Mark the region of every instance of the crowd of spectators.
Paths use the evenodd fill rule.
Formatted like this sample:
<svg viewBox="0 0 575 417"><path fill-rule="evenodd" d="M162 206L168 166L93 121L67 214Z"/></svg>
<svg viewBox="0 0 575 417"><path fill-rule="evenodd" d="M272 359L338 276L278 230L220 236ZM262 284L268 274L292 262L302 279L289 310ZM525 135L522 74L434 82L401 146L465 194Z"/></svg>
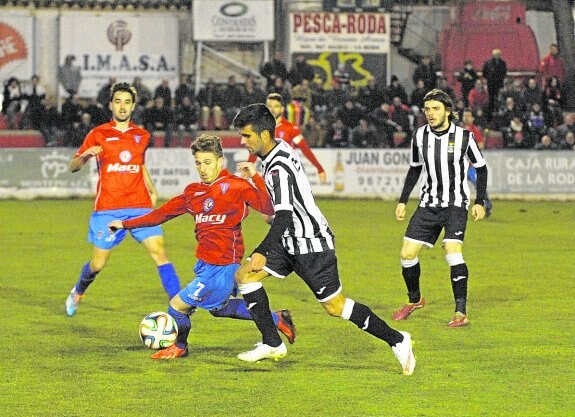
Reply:
<svg viewBox="0 0 575 417"><path fill-rule="evenodd" d="M446 77L439 76L430 56L424 56L414 70L412 76L415 87L409 95L397 76L392 74L389 84L370 76L364 86L354 86L347 65L340 62L332 76L332 82L328 86L302 55L296 56L292 67L288 69L279 52L260 68L261 79L248 75L240 82L231 74L225 84L218 85L211 79L196 93L190 75L184 75L173 92L167 79L150 90L138 76L131 82L138 92L138 103L132 120L152 132L163 132L165 146L182 146L186 137L194 137L198 130L227 130L239 108L253 103L264 102L268 93L281 93L286 103L286 117L300 128L311 147L401 148L409 146L410 133L426 122L422 113L423 97L431 88L440 88L452 96L460 121L465 111L472 111L475 126L486 136L498 131L501 138L499 147L528 149L573 149L575 125L572 115L562 112L562 81L561 62L556 45L551 45L549 56L542 60L540 73L527 79L507 77L504 58L499 50L494 50L492 59L484 63L482 71L476 70L472 61L466 61L461 71L455 75L456 85L450 86ZM72 88L59 110L53 97L48 96L38 77L34 76L21 87L19 79L11 78L5 82L0 129L34 129L41 132L48 146L79 146L90 128L110 120L108 105L110 86L117 81L112 77L93 99L80 99ZM501 86L494 94L493 89L499 82Z"/></svg>

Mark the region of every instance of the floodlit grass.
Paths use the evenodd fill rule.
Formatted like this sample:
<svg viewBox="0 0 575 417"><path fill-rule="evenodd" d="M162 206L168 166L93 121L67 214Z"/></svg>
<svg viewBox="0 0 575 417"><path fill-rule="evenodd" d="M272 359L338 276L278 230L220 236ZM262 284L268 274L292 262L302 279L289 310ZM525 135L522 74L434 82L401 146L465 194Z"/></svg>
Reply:
<svg viewBox="0 0 575 417"><path fill-rule="evenodd" d="M214 318L202 310L193 316L189 358L158 363L148 358L150 352L138 340L138 324L147 312L166 309L167 302L154 266L144 249L129 238L114 252L106 269L99 275L73 319L64 315L64 300L92 250L86 238L91 200L51 201L0 201L2 275L0 279L0 312L2 319L0 343L0 416L296 416L574 416L573 385L575 374L573 303L575 207L573 203L495 202L494 216L485 222L469 223L464 255L470 270L469 328L451 329L446 326L453 309L449 272L441 247L421 252L422 290L429 304L406 322L392 322L389 314L406 300L398 256L406 224L393 219L394 202L319 200L337 238L337 252L345 295L368 304L395 328L413 333L418 365L412 377L405 377L387 345L358 330L352 323L328 317L299 278L293 275L282 281L270 279L265 283L273 308L291 308L299 334L287 357L279 362L243 363L234 357L260 339L253 322ZM184 283L189 281L195 261L192 217L177 218L164 226L168 251ZM244 227L248 250L256 246L266 231L260 215L251 215ZM408 207L411 215L416 204L412 201Z"/></svg>

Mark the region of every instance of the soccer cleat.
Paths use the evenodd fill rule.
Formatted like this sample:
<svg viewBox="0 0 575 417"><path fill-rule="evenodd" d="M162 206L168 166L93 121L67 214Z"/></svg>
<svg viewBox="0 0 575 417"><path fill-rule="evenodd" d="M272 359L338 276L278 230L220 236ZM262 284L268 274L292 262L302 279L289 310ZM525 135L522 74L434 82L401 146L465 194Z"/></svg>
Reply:
<svg viewBox="0 0 575 417"><path fill-rule="evenodd" d="M188 347L181 349L174 344L169 347L161 350L151 355L151 359L173 359L181 357L184 357L188 355Z"/></svg>
<svg viewBox="0 0 575 417"><path fill-rule="evenodd" d="M412 341L410 334L406 332L400 331L400 332L404 337L403 341L399 343L392 347L392 350L395 356L401 364L404 375L412 375L416 364L416 359L413 352Z"/></svg>
<svg viewBox="0 0 575 417"><path fill-rule="evenodd" d="M81 299L85 296L82 294L78 294L76 291L76 287L74 286L70 292L67 298L65 305L66 309L66 313L68 316L72 316L75 314L78 307L81 301Z"/></svg>
<svg viewBox="0 0 575 417"><path fill-rule="evenodd" d="M296 335L296 330L291 316L291 312L285 308L284 310L280 310L275 312L277 315L279 320L277 326L278 330L282 332L287 338L289 343L292 344L294 343Z"/></svg>
<svg viewBox="0 0 575 417"><path fill-rule="evenodd" d="M466 315L460 312L456 312L451 320L448 324L449 327L459 327L466 326L470 323Z"/></svg>
<svg viewBox="0 0 575 417"><path fill-rule="evenodd" d="M238 358L243 361L250 362L257 362L263 359L273 359L276 361L281 358L285 357L287 354L287 348L283 342L277 347L272 347L266 344L260 342L256 344L256 348L250 351L243 352L238 354Z"/></svg>
<svg viewBox="0 0 575 417"><path fill-rule="evenodd" d="M417 303L408 303L398 310L393 313L392 318L394 320L406 320L412 312L425 306L425 300L422 296Z"/></svg>

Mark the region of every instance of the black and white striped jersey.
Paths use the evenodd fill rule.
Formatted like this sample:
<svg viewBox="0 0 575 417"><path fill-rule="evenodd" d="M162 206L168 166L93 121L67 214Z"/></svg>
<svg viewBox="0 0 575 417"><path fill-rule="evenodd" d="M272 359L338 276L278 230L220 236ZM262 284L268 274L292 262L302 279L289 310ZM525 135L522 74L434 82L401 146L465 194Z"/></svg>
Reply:
<svg viewBox="0 0 575 417"><path fill-rule="evenodd" d="M262 161L262 165L267 188L273 202L275 211L288 210L292 212L293 223L283 234L282 241L285 249L291 254L304 254L334 249L334 237L324 216L316 204L309 182L299 156L294 151L286 142L280 140L277 145Z"/></svg>
<svg viewBox="0 0 575 417"><path fill-rule="evenodd" d="M467 171L470 163L477 168L487 165L486 164L473 134L451 122L449 129L442 136L437 136L428 125L422 126L412 134L410 166L423 166L423 175L420 193L420 207L442 207L455 206L469 208L470 191L467 181Z"/></svg>

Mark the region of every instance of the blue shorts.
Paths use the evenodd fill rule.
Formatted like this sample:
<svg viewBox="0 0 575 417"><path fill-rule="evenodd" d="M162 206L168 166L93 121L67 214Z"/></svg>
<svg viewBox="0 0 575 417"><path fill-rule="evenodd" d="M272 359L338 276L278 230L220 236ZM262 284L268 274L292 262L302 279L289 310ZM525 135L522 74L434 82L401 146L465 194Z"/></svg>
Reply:
<svg viewBox="0 0 575 417"><path fill-rule="evenodd" d="M109 230L108 225L112 220L126 220L141 216L150 212L153 209L145 208L136 208L134 209L122 209L93 212L90 219L88 237L88 242L101 249L109 250L121 243L129 232L136 241L140 243L147 238L154 236L164 236L160 226L156 226L143 228L137 228L129 230L121 229L112 234Z"/></svg>
<svg viewBox="0 0 575 417"><path fill-rule="evenodd" d="M193 271L197 277L177 294L187 304L209 310L216 310L221 308L228 300L231 295L237 295L237 288L235 282L234 275L240 265L238 264L223 265L223 266L209 264L199 259Z"/></svg>

